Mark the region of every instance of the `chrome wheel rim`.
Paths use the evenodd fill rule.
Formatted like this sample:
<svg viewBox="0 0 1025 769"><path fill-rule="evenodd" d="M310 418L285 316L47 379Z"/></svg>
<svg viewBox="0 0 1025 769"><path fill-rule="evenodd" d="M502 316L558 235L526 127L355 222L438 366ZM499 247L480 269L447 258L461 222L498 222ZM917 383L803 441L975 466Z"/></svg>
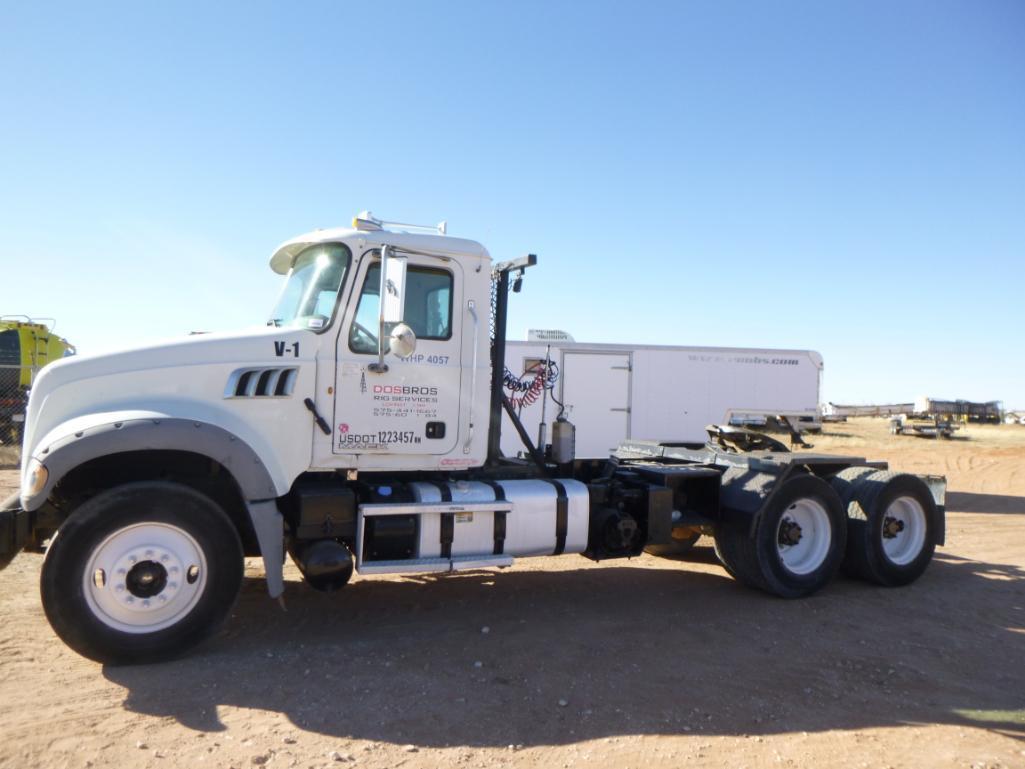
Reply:
<svg viewBox="0 0 1025 769"><path fill-rule="evenodd" d="M194 538L183 529L166 523L149 522L125 527L111 534L91 552L83 578L83 589L87 605L95 617L112 629L130 633L148 633L161 630L180 622L197 604L207 584L207 564L202 550Z"/></svg>

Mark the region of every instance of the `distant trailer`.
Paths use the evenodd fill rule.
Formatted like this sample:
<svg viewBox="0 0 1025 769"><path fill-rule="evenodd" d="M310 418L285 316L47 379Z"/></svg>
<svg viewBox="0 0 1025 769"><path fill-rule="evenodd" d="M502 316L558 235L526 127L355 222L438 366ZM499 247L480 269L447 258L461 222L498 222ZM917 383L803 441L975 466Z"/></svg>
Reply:
<svg viewBox="0 0 1025 769"><path fill-rule="evenodd" d="M707 425L714 423L762 424L783 416L798 430L821 429L818 407L823 359L817 351L576 343L567 333L531 332L529 341L508 341L505 366L522 387L530 383L549 353L559 375L553 392L565 407L565 416L576 424L576 453L578 457L605 457L623 441L640 435L667 441L705 443ZM531 398L528 390L506 390L530 437L538 443L543 410L548 435L561 407L551 399ZM503 453L514 456L522 447L507 414L501 440Z"/></svg>
<svg viewBox="0 0 1025 769"><path fill-rule="evenodd" d="M1000 423L1002 408L1002 401L975 402L964 400L948 400L920 397L914 403L913 414L950 419L954 419L964 422Z"/></svg>
<svg viewBox="0 0 1025 769"><path fill-rule="evenodd" d="M904 415L914 418L927 420L937 418L962 422L984 422L997 423L1001 421L1002 401L976 402L964 400L944 400L925 397L919 397L914 402L881 404L845 405L829 403L825 410L825 417L893 417Z"/></svg>
<svg viewBox="0 0 1025 769"><path fill-rule="evenodd" d="M896 435L912 435L920 437L951 439L960 426L951 420L938 417L930 418L912 418L905 414L891 418L890 423L890 433Z"/></svg>
<svg viewBox="0 0 1025 769"><path fill-rule="evenodd" d="M828 422L838 418L857 417L869 417L892 416L913 413L914 409L914 403L906 403L852 405L845 405L829 403L825 410L825 416Z"/></svg>

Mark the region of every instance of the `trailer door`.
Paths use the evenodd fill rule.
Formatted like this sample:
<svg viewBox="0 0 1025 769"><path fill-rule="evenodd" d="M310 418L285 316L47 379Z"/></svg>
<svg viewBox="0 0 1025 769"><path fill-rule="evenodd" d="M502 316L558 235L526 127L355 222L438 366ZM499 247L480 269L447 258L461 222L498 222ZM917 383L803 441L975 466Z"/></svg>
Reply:
<svg viewBox="0 0 1025 769"><path fill-rule="evenodd" d="M566 409L566 416L576 425L576 453L578 457L606 457L630 436L630 395L631 355L627 353L601 353L566 351L563 358L562 385L562 396Z"/></svg>

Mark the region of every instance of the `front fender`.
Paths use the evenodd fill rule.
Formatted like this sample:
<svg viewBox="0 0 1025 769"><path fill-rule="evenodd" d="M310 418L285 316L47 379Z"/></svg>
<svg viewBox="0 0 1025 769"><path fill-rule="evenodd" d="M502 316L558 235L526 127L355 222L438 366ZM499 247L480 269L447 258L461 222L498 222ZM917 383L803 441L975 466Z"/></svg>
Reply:
<svg viewBox="0 0 1025 769"><path fill-rule="evenodd" d="M48 475L44 488L33 494L25 494L24 474L21 500L24 510L37 510L47 499L55 485L69 472L87 461L114 454L145 450L177 450L200 454L218 462L231 473L247 501L272 499L279 496L270 473L258 454L244 441L221 427L201 421L168 417L157 414L145 415L135 412L122 418L109 414L109 418L84 425L80 419L70 426L72 430L56 437L53 431L38 443L32 457L46 468ZM26 461L23 471L29 466Z"/></svg>
<svg viewBox="0 0 1025 769"><path fill-rule="evenodd" d="M37 493L20 497L23 511L34 511L43 505L55 485L69 472L85 462L104 456L143 450L179 450L204 455L221 464L232 475L242 493L261 549L270 596L277 597L283 593L283 519L274 501L279 494L265 464L249 444L221 427L201 421L132 412L121 417L111 414L109 419L73 420L70 431L54 438L54 430L41 441L32 457L48 470L47 483ZM23 473L30 463L24 462Z"/></svg>

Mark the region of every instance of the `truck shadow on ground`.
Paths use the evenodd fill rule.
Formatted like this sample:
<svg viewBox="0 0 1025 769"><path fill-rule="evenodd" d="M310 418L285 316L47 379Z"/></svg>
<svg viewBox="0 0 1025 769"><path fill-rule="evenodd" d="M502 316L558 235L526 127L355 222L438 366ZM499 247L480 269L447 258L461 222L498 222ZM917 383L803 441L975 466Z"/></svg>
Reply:
<svg viewBox="0 0 1025 769"><path fill-rule="evenodd" d="M946 497L946 509L953 512L1001 514L1025 514L1025 497L1011 495L985 494L950 491Z"/></svg>
<svg viewBox="0 0 1025 769"><path fill-rule="evenodd" d="M888 590L841 578L812 599L785 601L747 590L707 564L715 557L699 546L692 568L651 558L569 570L487 572L397 580L359 580L335 594L319 594L298 583L288 584L286 613L266 598L262 580L247 579L239 605L225 632L184 659L164 665L104 668L105 677L126 689L125 709L175 719L194 730L220 731L219 705L283 712L298 729L339 737L438 747L560 744L626 734L766 734L926 723L972 724L1025 740L1025 599L1025 569L941 556L914 586Z"/></svg>

